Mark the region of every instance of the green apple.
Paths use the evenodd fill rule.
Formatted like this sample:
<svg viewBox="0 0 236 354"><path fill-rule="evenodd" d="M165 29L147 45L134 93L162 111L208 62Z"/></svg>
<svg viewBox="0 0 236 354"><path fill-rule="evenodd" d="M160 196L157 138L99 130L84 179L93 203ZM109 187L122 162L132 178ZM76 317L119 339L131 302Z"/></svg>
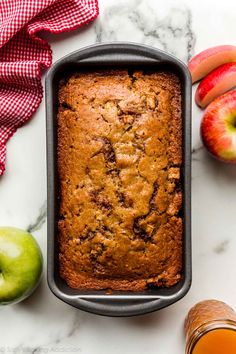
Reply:
<svg viewBox="0 0 236 354"><path fill-rule="evenodd" d="M32 235L25 231L11 227L0 227L0 305L12 304L21 301L30 295L36 288L41 278L43 261L42 254L38 244Z"/></svg>

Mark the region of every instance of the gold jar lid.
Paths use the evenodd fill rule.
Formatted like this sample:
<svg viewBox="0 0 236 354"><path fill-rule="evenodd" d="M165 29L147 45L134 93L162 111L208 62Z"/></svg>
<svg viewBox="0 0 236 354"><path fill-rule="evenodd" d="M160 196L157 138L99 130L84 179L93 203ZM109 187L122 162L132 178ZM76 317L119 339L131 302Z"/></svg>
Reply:
<svg viewBox="0 0 236 354"><path fill-rule="evenodd" d="M215 300L205 300L195 305L189 312L186 318L185 322L186 344L186 354L191 354L193 348L196 343L202 335L214 329L231 329L236 330L236 314L234 310L229 306L223 302Z"/></svg>

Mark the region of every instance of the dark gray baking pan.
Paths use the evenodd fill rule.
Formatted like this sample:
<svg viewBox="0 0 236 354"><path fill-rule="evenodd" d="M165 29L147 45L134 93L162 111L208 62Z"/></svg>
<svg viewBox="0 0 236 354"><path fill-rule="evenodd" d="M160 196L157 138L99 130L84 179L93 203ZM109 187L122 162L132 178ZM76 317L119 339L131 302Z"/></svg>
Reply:
<svg viewBox="0 0 236 354"><path fill-rule="evenodd" d="M191 189L191 177L191 78L186 65L174 57L160 50L142 45L129 43L113 43L95 45L78 50L56 62L49 71L46 78L46 103L47 125L47 168L48 210L48 283L51 290L59 299L77 308L97 314L111 316L130 316L148 313L163 308L181 299L189 290L191 283ZM57 215L59 200L57 168L57 113L58 105L57 98L59 81L73 72L88 69L113 68L124 67L129 69L158 70L169 70L178 75L182 83L183 137L183 158L182 179L184 195L183 216L184 222L183 263L182 278L179 283L170 288L152 288L139 293L114 291L111 295L103 291L85 291L72 289L59 277L58 264L57 223Z"/></svg>

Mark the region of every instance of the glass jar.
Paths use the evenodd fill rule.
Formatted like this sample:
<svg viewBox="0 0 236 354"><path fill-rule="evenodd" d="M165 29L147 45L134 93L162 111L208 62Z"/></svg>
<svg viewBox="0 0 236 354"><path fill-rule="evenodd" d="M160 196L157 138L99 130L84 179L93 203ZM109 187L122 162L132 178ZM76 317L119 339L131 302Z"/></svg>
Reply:
<svg viewBox="0 0 236 354"><path fill-rule="evenodd" d="M185 354L236 354L236 313L232 308L223 302L215 300L207 300L199 303L190 310L185 321L186 345L186 349Z"/></svg>

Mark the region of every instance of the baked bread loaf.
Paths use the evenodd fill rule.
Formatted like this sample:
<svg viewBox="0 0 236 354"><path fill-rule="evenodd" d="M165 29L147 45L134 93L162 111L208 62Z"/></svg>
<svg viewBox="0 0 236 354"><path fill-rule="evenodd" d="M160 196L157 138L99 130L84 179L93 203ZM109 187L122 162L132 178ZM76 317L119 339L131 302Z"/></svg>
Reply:
<svg viewBox="0 0 236 354"><path fill-rule="evenodd" d="M182 146L181 88L178 77L169 72L160 72L148 73L123 70L109 70L94 72L80 72L61 82L59 90L58 131L58 165L60 200L58 223L60 274L70 287L84 289L105 289L139 291L149 287L169 287L180 281L182 262L182 188L181 180Z"/></svg>

